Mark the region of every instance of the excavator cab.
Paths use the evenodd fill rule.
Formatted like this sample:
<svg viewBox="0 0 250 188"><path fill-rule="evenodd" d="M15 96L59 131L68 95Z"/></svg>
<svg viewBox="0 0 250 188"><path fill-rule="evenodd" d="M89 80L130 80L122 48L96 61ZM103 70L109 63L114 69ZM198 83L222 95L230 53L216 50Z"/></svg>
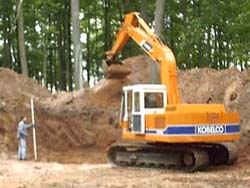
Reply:
<svg viewBox="0 0 250 188"><path fill-rule="evenodd" d="M164 114L167 103L167 94L165 85L155 84L154 85L150 84L142 84L138 85L127 86L123 87L123 94L122 98L120 122L124 125L123 127L129 131L135 134L146 134L145 121L145 115L150 114Z"/></svg>

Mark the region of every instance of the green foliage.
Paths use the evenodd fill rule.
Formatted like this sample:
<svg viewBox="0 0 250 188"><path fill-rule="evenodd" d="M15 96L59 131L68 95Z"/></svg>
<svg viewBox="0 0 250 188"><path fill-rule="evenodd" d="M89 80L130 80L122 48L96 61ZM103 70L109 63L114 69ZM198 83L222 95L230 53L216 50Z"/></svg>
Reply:
<svg viewBox="0 0 250 188"><path fill-rule="evenodd" d="M229 68L233 66L243 69L250 68L250 0L222 0L218 1L212 0L167 0L165 9L164 30L162 39L175 52L178 68L183 69L198 67L211 67L217 69ZM59 89L61 79L60 75L66 73L66 84L68 89L72 88L73 67L71 34L67 32L67 28L71 19L66 7L70 2L70 0L24 0L23 5L25 40L27 59L30 76L39 79L43 79L47 87ZM108 0L80 0L80 10L82 17L80 21L80 30L84 39L82 42L83 67L86 73L84 79L90 82L95 82L102 78L101 65L102 59L105 59L105 51L110 49L115 38L116 31L120 26L125 13L132 11L140 11L141 1L121 0L114 1ZM15 18L16 20L16 0L2 0L0 4L0 48L0 66L6 66L20 72L20 67L18 49ZM121 53L120 58L125 58L143 53L141 49L132 41L129 41ZM155 1L147 0L147 15L148 23L152 28L154 17ZM66 71L61 71L60 66L65 63ZM68 44L66 38L69 37Z"/></svg>

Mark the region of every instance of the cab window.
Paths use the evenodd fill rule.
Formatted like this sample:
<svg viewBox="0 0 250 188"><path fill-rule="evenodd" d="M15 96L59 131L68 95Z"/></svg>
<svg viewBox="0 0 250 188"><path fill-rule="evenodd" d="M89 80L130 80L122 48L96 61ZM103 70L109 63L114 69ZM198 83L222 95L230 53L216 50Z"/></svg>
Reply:
<svg viewBox="0 0 250 188"><path fill-rule="evenodd" d="M134 111L136 112L140 112L140 93L139 92L135 92L134 95Z"/></svg>
<svg viewBox="0 0 250 188"><path fill-rule="evenodd" d="M125 120L125 115L126 111L124 110L126 110L125 97L125 93L122 94L122 98L121 111L121 115L120 119L121 121Z"/></svg>
<svg viewBox="0 0 250 188"><path fill-rule="evenodd" d="M149 108L163 108L163 93L149 92L145 92L144 95L144 106L146 109Z"/></svg>

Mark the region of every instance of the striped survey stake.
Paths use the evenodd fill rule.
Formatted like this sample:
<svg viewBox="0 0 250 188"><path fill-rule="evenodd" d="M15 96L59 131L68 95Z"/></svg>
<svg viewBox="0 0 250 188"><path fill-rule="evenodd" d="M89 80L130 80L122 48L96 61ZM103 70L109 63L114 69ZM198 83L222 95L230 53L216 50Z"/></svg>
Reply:
<svg viewBox="0 0 250 188"><path fill-rule="evenodd" d="M36 137L36 129L34 125L33 130L33 139L34 153L34 157L36 161L37 159L37 152ZM35 125L34 110L34 102L32 97L31 99L31 110L32 120L32 124Z"/></svg>

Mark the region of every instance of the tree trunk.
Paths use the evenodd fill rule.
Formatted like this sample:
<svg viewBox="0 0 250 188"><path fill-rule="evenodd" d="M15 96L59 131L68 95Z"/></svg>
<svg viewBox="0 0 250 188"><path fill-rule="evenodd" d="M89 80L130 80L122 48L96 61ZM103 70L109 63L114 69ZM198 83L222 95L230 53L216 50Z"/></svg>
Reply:
<svg viewBox="0 0 250 188"><path fill-rule="evenodd" d="M122 1L124 2L124 14L126 14L130 12L131 12L131 4L130 0L126 0Z"/></svg>
<svg viewBox="0 0 250 188"><path fill-rule="evenodd" d="M171 49L173 50L173 54L175 52L175 48L174 37L174 26L175 26L172 14L170 17L170 41Z"/></svg>
<svg viewBox="0 0 250 188"><path fill-rule="evenodd" d="M156 0L156 4L155 17L155 34L159 36L160 37L162 37L162 33L164 21L164 12L165 4L165 0Z"/></svg>
<svg viewBox="0 0 250 188"><path fill-rule="evenodd" d="M155 20L155 34L161 37L163 27L164 15L165 0L156 0ZM159 73L159 69L157 64L151 60L151 80L152 84L155 84L160 83Z"/></svg>
<svg viewBox="0 0 250 188"><path fill-rule="evenodd" d="M73 49L74 59L74 71L75 89L77 90L82 88L83 87L82 72L82 67L80 59L81 54L80 35L80 31L79 12L79 0L71 0L71 10L72 24L73 30L72 34L74 50Z"/></svg>
<svg viewBox="0 0 250 188"><path fill-rule="evenodd" d="M206 49L207 53L206 64L205 66L210 66L212 62L211 46L210 41L211 43L211 27L210 25L207 29L207 35L208 33L207 41L207 45L206 43L207 47Z"/></svg>
<svg viewBox="0 0 250 188"><path fill-rule="evenodd" d="M44 54L43 63L43 72L44 86L47 87L48 81L48 67L49 57L51 45L51 34L48 34L47 36L47 32L45 32L44 37L44 46L43 50L44 52L43 56ZM50 27L51 25L51 15L49 12L48 17L48 22L46 19L46 26ZM43 29L46 30L45 24Z"/></svg>
<svg viewBox="0 0 250 188"><path fill-rule="evenodd" d="M119 14L119 19L121 23L123 21L124 13L124 12L122 8L121 0L117 0L117 5L119 12L118 10Z"/></svg>
<svg viewBox="0 0 250 188"><path fill-rule="evenodd" d="M12 43L12 47L14 60L15 68L14 70L19 73L21 73L21 66L19 53L19 49L15 43L18 44L18 29L16 26L15 30L15 34L14 32L15 36L15 40L16 38L15 42Z"/></svg>
<svg viewBox="0 0 250 188"><path fill-rule="evenodd" d="M218 51L218 32L216 24L214 27L213 25L214 33L214 48L213 59L212 68L217 69L218 69L218 54L219 56Z"/></svg>
<svg viewBox="0 0 250 188"><path fill-rule="evenodd" d="M199 33L200 37L198 43L198 53L197 64L194 66L203 67L204 67L203 54L203 42L202 44L203 38L201 33ZM201 20L201 7L200 3L197 3L198 12L199 20Z"/></svg>
<svg viewBox="0 0 250 188"><path fill-rule="evenodd" d="M64 31L63 26L61 20L65 20L61 18L63 18L63 14L61 14L65 12L60 12L58 15L57 21L58 27L58 51L59 69L59 81L60 79L59 86L60 90L66 90L66 67L65 58L65 54L64 45L65 47L64 38Z"/></svg>
<svg viewBox="0 0 250 188"><path fill-rule="evenodd" d="M183 53L184 59L183 57L183 62L179 62L179 67L186 67L190 66L190 63L188 59L188 52L187 48L188 50L187 32L186 34L187 28L187 24L186 20L187 16L187 0L182 0L181 3L181 11L183 15L183 28L185 39L183 47Z"/></svg>
<svg viewBox="0 0 250 188"><path fill-rule="evenodd" d="M49 49L48 62L49 60L49 79L47 83L47 84L50 83L50 88L51 92L53 91L54 81L53 66L53 51L51 47ZM48 89L48 84L47 87Z"/></svg>
<svg viewBox="0 0 250 188"><path fill-rule="evenodd" d="M97 14L98 16L97 8L96 4L94 4L94 8L95 22L94 26L95 34L95 42L94 47L96 54L100 54L100 48L98 46L98 27L97 22L98 18ZM95 71L97 78L97 80L100 80L101 78L100 70L101 64L100 65L101 60L99 55L95 55L95 61L96 67ZM116 1L119 2L119 1L120 0Z"/></svg>
<svg viewBox="0 0 250 188"><path fill-rule="evenodd" d="M104 50L106 51L110 50L112 42L111 36L111 32L110 15L110 0L104 0Z"/></svg>
<svg viewBox="0 0 250 188"><path fill-rule="evenodd" d="M3 50L3 66L6 67L12 68L11 57L11 38L10 33L11 25L10 16L7 11L4 11L2 15L3 17L3 39L4 43ZM11 9L7 0L4 0L3 6L5 10L9 10Z"/></svg>
<svg viewBox="0 0 250 188"><path fill-rule="evenodd" d="M140 10L142 18L147 22L148 21L147 10L147 0L141 0L140 6Z"/></svg>
<svg viewBox="0 0 250 188"><path fill-rule="evenodd" d="M219 68L221 69L225 69L224 59L223 54L224 56L223 45L223 38L222 40L223 35L220 28L219 27L218 25L218 36L217 34L218 38L218 58Z"/></svg>
<svg viewBox="0 0 250 188"><path fill-rule="evenodd" d="M91 57L90 41L90 32L87 32L87 42L86 40L87 44L86 46L87 50L87 63L86 67L87 73L87 80L88 86L90 82L91 68L91 63L90 65L91 61L90 59ZM88 30L89 30L91 26L90 24L90 20L88 18Z"/></svg>
<svg viewBox="0 0 250 188"><path fill-rule="evenodd" d="M4 40L4 45L3 50L4 48L3 58L4 56L3 60L4 58L3 66L5 67L12 68L11 63L11 55L10 48L11 44L10 33L8 32L10 28L7 26L6 28L6 22L4 22L4 37L3 42Z"/></svg>
<svg viewBox="0 0 250 188"><path fill-rule="evenodd" d="M20 0L16 0L16 7L20 7L21 8L17 8L17 20L18 34L18 38L19 54L21 66L21 73L27 76L28 76L28 71L26 58L25 45L24 40L25 42L24 35L24 31L23 18L22 3L21 5L22 1Z"/></svg>
<svg viewBox="0 0 250 188"><path fill-rule="evenodd" d="M43 75L44 85L46 88L47 84L47 49L45 44L44 46L43 49L44 56L43 61ZM46 36L45 34L44 43L47 44L46 43L46 39L47 41Z"/></svg>
<svg viewBox="0 0 250 188"><path fill-rule="evenodd" d="M67 84L70 91L72 91L73 90L72 85L72 71L71 54L71 48L70 50L71 42L71 34L70 29L71 23L70 19L71 15L70 10L70 2L66 0L65 17L65 50L66 58L65 56L66 63L66 67L67 73L66 71L67 79Z"/></svg>

